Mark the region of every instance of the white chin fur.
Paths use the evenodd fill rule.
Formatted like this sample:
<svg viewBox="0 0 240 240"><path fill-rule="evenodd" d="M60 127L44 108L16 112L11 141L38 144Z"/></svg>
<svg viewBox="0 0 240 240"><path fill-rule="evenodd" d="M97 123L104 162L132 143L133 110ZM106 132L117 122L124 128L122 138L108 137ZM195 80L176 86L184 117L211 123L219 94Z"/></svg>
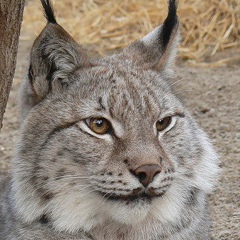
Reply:
<svg viewBox="0 0 240 240"><path fill-rule="evenodd" d="M145 219L148 214L151 205L146 202L131 203L127 204L123 202L104 200L99 196L95 194L91 194L86 198L79 201L75 200L69 196L68 202L60 197L51 204L49 209L51 213L51 217L54 221L54 225L57 230L66 231L73 233L80 230L89 231L95 227L100 225L107 221L114 222L117 224L131 225L135 225L141 222Z"/></svg>
<svg viewBox="0 0 240 240"><path fill-rule="evenodd" d="M61 196L50 205L51 216L54 221L54 225L57 230L66 231L73 233L82 230L87 232L100 225L104 225L104 222L110 222L116 226L120 225L137 226L149 218L153 220L154 219L158 222L164 223L167 222L174 222L180 215L184 198L184 189L178 190L182 187L176 185L171 187L166 194L162 197L154 199L150 204L148 201L141 200L137 202L133 202L127 203L123 201L115 201L103 200L103 198L93 193L92 193L85 199L81 198L81 201L74 200L69 194L69 198L66 202L66 198L61 200ZM61 206L61 209L58 207Z"/></svg>
<svg viewBox="0 0 240 240"><path fill-rule="evenodd" d="M151 206L152 205L147 202L143 201L140 200L140 201L127 204L124 202L108 202L108 204L106 204L106 208L105 211L110 218L112 220L125 225L135 225L143 221L147 216L149 212Z"/></svg>
<svg viewBox="0 0 240 240"><path fill-rule="evenodd" d="M184 197L186 193L187 189L186 187L175 183L169 189L162 197L154 199L152 202L151 207L150 215L151 215L153 219L162 223L176 222L177 219L180 218L182 209L184 207L184 203L185 199Z"/></svg>

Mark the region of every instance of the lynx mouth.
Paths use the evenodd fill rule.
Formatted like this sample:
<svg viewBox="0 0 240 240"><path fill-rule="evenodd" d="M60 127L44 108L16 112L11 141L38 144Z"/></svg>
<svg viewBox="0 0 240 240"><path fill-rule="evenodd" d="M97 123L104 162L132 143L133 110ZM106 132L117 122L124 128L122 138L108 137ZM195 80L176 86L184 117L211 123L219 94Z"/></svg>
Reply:
<svg viewBox="0 0 240 240"><path fill-rule="evenodd" d="M134 202L146 202L150 203L152 200L152 199L163 196L164 194L165 193L155 194L151 194L144 192L142 192L137 194L121 195L111 194L111 195L107 197L107 200L113 201L117 201L122 202L122 201L127 203ZM102 195L104 195L103 192Z"/></svg>

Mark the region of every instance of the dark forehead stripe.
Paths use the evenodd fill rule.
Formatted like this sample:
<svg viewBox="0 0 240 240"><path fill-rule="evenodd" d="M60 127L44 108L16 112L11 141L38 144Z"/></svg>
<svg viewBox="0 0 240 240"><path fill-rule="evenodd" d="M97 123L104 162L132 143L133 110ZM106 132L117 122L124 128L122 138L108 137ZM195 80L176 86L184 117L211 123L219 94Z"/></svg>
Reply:
<svg viewBox="0 0 240 240"><path fill-rule="evenodd" d="M49 219L46 214L45 214L41 216L39 220L39 221L41 224L45 224L49 223Z"/></svg>
<svg viewBox="0 0 240 240"><path fill-rule="evenodd" d="M115 114L116 115L120 115L123 117L127 115L131 112L131 113L135 112L142 115L149 114L154 111L155 112L159 110L161 106L160 107L160 102L156 87L146 79L145 79L139 74L134 73L130 72L128 73L121 71L115 73L114 79L116 80L109 93L108 98L109 109L113 118Z"/></svg>
<svg viewBox="0 0 240 240"><path fill-rule="evenodd" d="M101 98L100 96L98 100L99 104L103 110L106 110L106 108L103 104L102 96Z"/></svg>

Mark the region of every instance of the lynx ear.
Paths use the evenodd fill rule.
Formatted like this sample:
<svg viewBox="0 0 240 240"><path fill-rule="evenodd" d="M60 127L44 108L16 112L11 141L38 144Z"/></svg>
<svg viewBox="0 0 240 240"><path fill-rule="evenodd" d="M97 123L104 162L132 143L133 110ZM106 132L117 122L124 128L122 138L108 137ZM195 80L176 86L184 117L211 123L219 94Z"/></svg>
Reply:
<svg viewBox="0 0 240 240"><path fill-rule="evenodd" d="M76 69L84 66L88 65L88 59L87 55L84 51L73 39L61 26L57 24L52 7L49 0L42 0L42 4L45 11L46 16L48 23L41 33L35 41L32 48L30 62L29 75L29 79L35 95L37 101L39 101L46 96L49 92L54 91L54 86L58 88L69 83L71 80L72 75Z"/></svg>
<svg viewBox="0 0 240 240"><path fill-rule="evenodd" d="M177 6L175 0L169 0L168 15L163 24L159 26L147 35L141 39L135 42L128 47L124 50L124 54L129 58L131 58L134 63L140 66L145 69L150 68L160 71L164 71L168 72L171 68L174 62L180 38L179 29L179 23L177 15Z"/></svg>
<svg viewBox="0 0 240 240"><path fill-rule="evenodd" d="M73 80L76 69L82 68L90 65L87 54L60 25L57 24L51 4L49 0L41 0L48 23L36 40L33 45L30 58L30 64L28 78L21 87L20 96L20 113L22 120L26 117L30 109L42 100L50 93L55 94L55 93L63 90Z"/></svg>

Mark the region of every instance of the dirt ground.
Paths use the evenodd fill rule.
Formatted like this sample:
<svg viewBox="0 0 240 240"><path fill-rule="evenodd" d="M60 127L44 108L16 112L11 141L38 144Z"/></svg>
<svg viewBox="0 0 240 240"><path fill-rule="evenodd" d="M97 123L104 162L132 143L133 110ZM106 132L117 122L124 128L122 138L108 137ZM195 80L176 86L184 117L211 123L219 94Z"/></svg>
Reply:
<svg viewBox="0 0 240 240"><path fill-rule="evenodd" d="M179 91L183 98L186 104L200 124L210 136L220 155L222 161L221 166L223 170L221 178L217 189L210 198L212 220L212 239L217 240L223 240L227 239L236 240L240 240L240 142L240 57L240 48L233 51L218 54L218 60L226 57L235 56L235 61L223 67L217 68L196 68L187 66L182 62L178 63L177 72L178 79L181 79ZM27 70L29 51L30 51L31 41L26 41L23 36L19 48L18 63L14 80L6 112L4 118L3 127L0 138L0 173L6 173L9 169L11 159L13 154L13 150L17 137L19 125L18 117L17 94L20 84L23 80Z"/></svg>

